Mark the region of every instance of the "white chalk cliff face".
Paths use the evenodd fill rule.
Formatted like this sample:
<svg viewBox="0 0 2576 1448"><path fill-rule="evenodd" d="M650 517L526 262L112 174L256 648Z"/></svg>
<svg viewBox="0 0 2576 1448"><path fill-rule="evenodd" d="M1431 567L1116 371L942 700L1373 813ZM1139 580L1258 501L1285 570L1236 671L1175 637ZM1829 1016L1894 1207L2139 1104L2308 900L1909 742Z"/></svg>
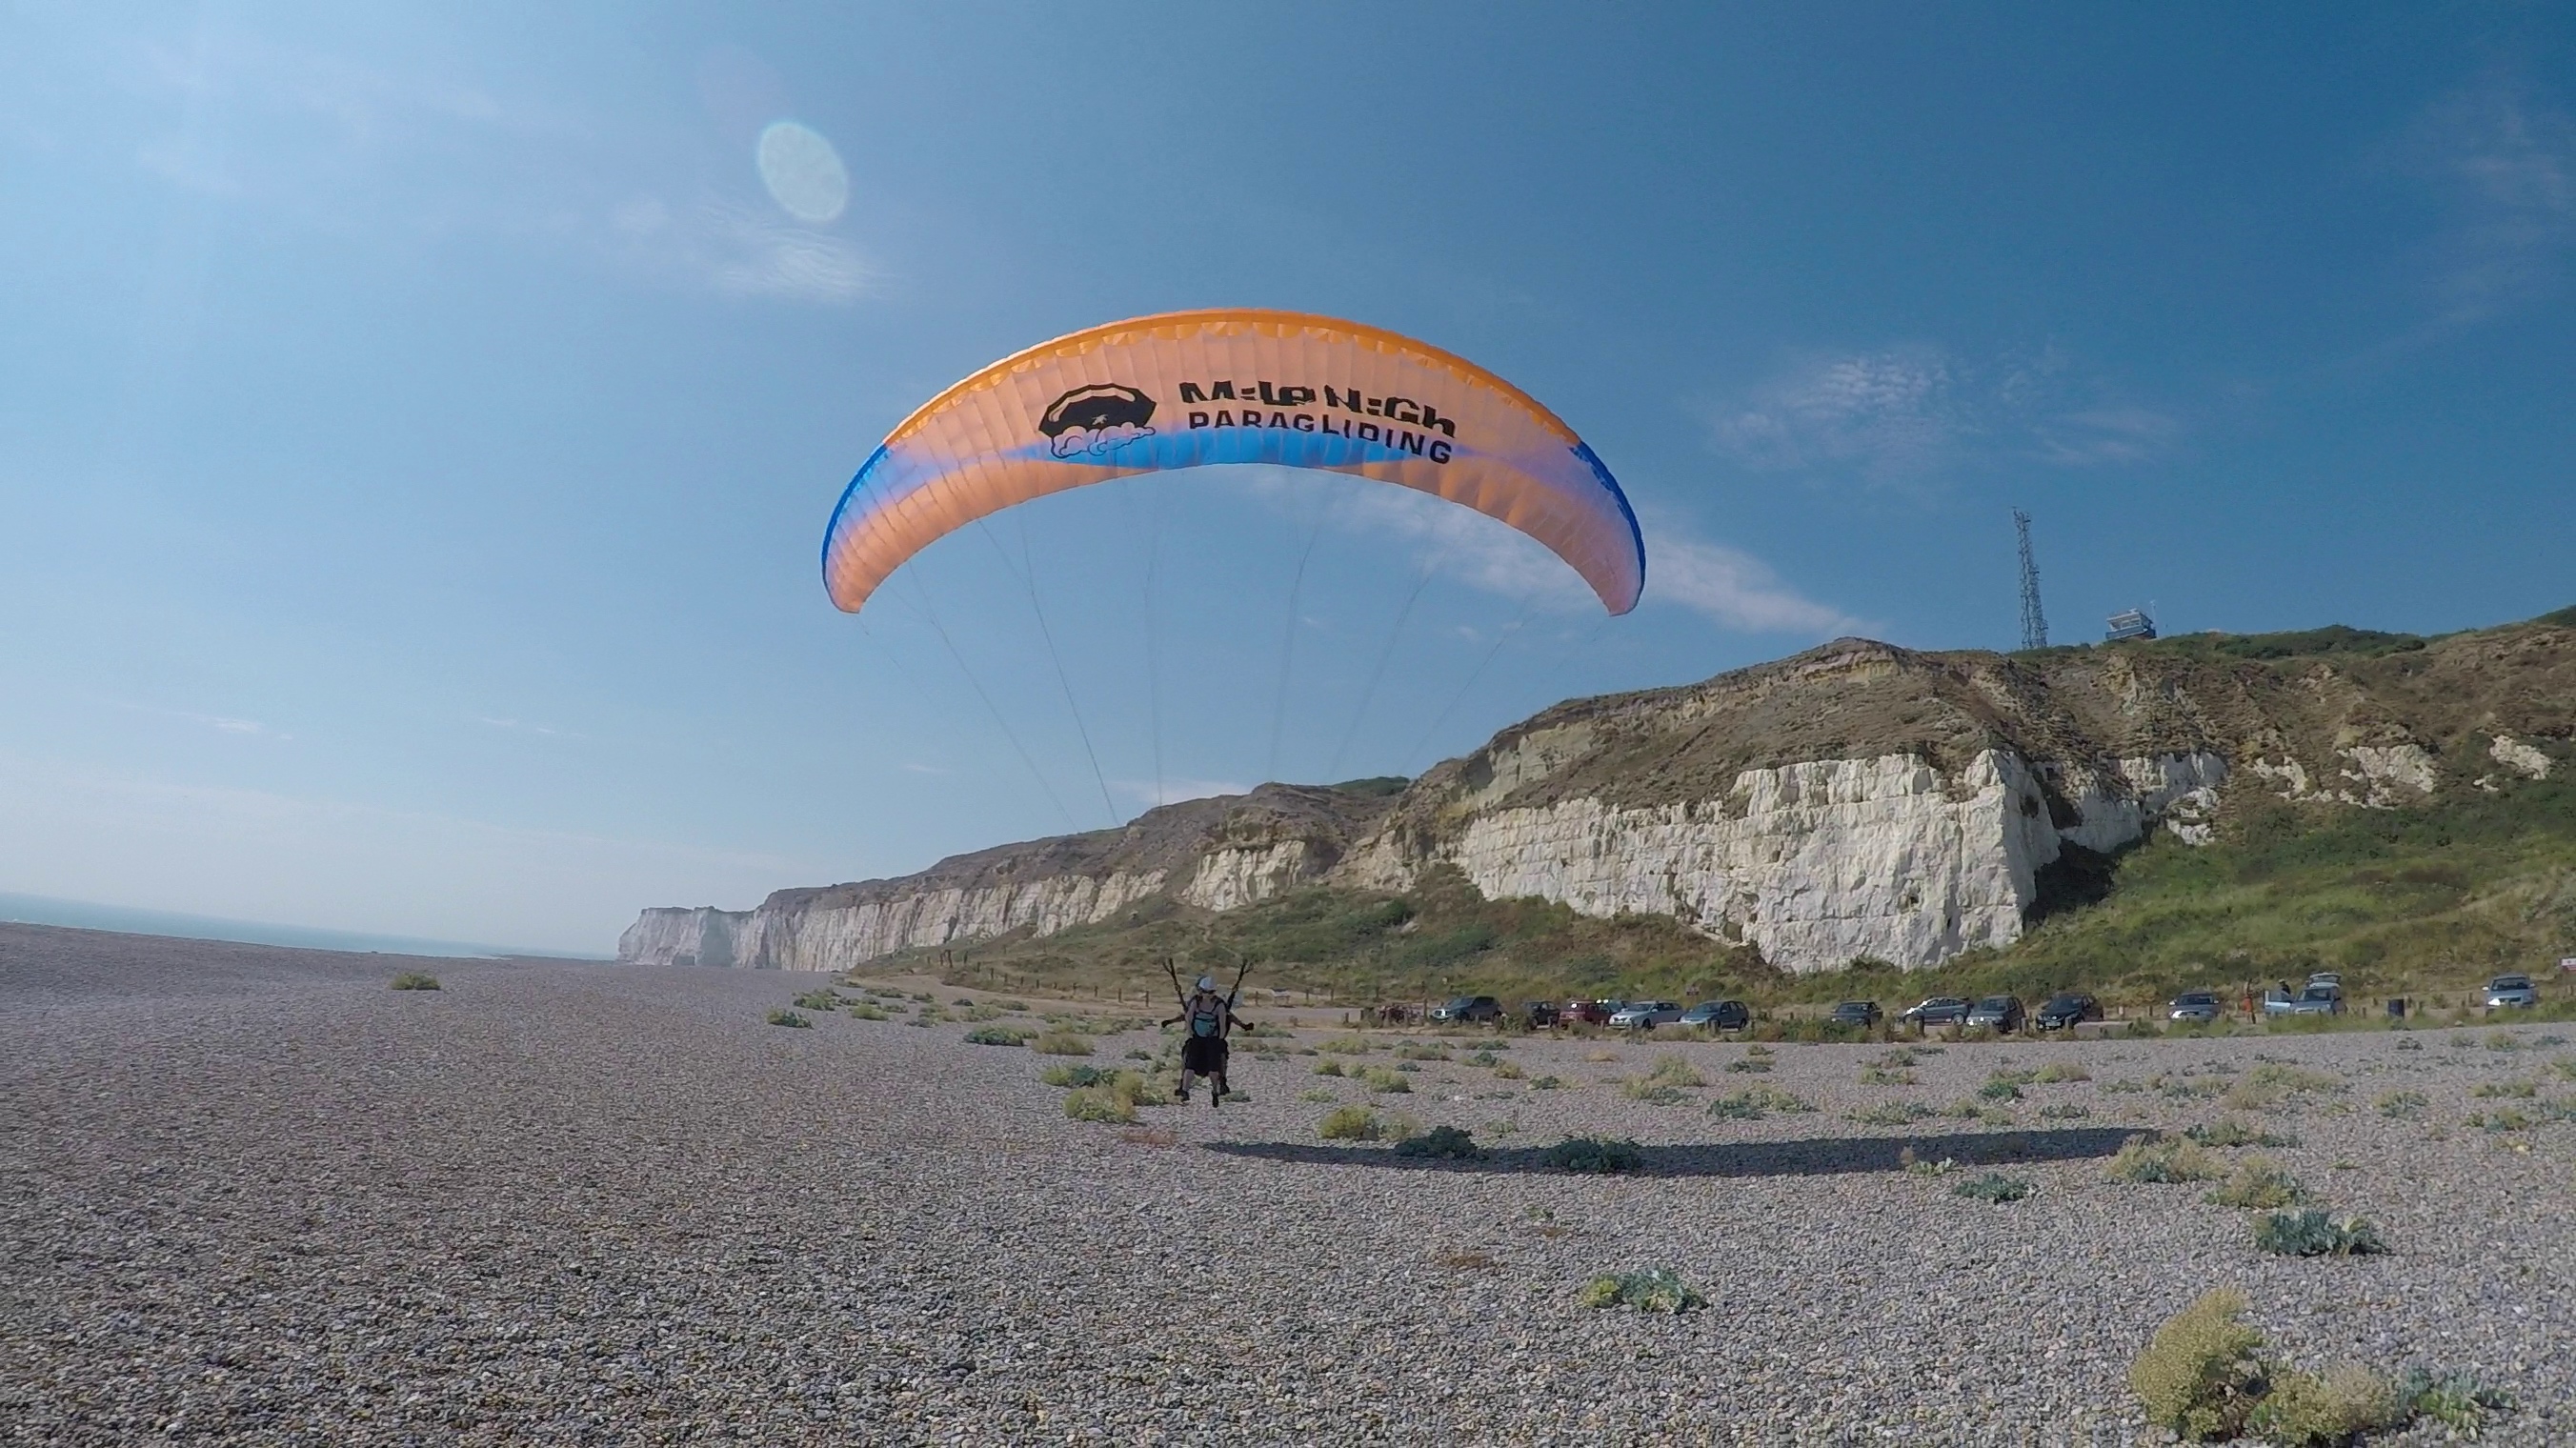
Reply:
<svg viewBox="0 0 2576 1448"><path fill-rule="evenodd" d="M620 941L621 960L738 968L838 970L889 954L1139 920L1148 912L1237 910L1308 885L1401 892L1448 868L1489 897L1538 897L1592 916L1651 913L1757 949L1774 967L1812 973L1870 957L1914 969L2019 939L2032 919L2100 887L2103 859L2162 831L2188 846L2208 843L2230 798L2274 796L2303 807L2409 809L2452 789L2546 788L2576 738L2576 626L2541 620L2353 659L2152 646L2028 654L1920 653L1853 638L1688 686L1562 703L1406 785L1342 789L1266 785L1248 795L1162 806L1117 829L988 849L900 879L779 892L755 910L648 909Z"/></svg>
<svg viewBox="0 0 2576 1448"><path fill-rule="evenodd" d="M1619 809L1588 797L1476 815L1453 837L1410 856L1394 836L1369 842L1348 866L1352 878L1380 888L1404 888L1424 865L1450 863L1488 897L1542 897L1591 916L1665 914L1713 935L1752 943L1774 966L1800 973L1844 967L1861 956L1918 969L1976 947L2012 943L2040 898L2039 877L2070 842L2106 854L2135 842L2157 822L2188 840L2207 838L2200 812L2212 808L2225 765L2208 754L2124 761L2119 775L2092 781L2075 799L2079 820L2057 826L2037 773L2014 753L1989 749L1953 778L1912 755L1819 761L1743 771L1721 798Z"/></svg>

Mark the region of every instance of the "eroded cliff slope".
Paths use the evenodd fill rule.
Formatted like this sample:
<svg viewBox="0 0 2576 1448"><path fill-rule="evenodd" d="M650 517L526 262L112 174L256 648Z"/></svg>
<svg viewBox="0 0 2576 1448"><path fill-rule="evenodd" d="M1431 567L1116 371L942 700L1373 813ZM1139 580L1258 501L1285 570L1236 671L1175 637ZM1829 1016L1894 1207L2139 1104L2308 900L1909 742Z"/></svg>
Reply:
<svg viewBox="0 0 2576 1448"><path fill-rule="evenodd" d="M1487 898L1542 898L1589 916L1656 915L1758 950L1772 967L1809 973L1872 957L1913 969L2016 940L2035 917L2084 898L2104 859L2159 829L2199 844L2247 792L2329 809L2405 809L2457 790L2493 790L2567 769L2576 716L2576 617L2560 616L2428 641L2339 629L2252 638L2209 636L2018 655L1913 651L1853 638L1689 686L1567 702L1503 732L1474 753L1439 765L1394 798L1285 786L1153 811L1126 828L959 856L915 877L777 894L755 911L648 911L621 943L622 959L796 969L834 969L901 950L1096 925L1142 906L1225 912L1309 883L1397 895L1450 867Z"/></svg>

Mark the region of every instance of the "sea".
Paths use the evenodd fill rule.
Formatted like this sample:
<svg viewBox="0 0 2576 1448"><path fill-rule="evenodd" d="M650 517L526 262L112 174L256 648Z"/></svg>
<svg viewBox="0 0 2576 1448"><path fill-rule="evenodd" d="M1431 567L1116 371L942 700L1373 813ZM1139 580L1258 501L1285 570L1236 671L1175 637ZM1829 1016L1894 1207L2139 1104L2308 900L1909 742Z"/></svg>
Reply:
<svg viewBox="0 0 2576 1448"><path fill-rule="evenodd" d="M538 957L562 959L605 959L609 957L572 955L562 951L516 948L480 943L342 931L303 926L246 921L0 892L0 921L159 936L362 953L460 958Z"/></svg>

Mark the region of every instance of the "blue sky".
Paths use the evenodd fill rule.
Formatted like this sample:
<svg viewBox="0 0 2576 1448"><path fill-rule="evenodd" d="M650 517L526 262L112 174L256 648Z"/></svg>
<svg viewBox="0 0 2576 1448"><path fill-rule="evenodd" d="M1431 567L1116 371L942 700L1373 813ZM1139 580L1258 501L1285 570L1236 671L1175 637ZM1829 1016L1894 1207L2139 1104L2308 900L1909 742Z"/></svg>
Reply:
<svg viewBox="0 0 2576 1448"><path fill-rule="evenodd" d="M1918 647L2011 646L2017 630L2010 507L2030 509L2056 638L2096 637L2107 612L2149 603L2167 628L2474 627L2574 603L2576 28L2566 7L763 7L10 6L0 18L0 890L356 930L602 951L643 904L750 904L771 888L905 872L949 852L1128 817L1151 801L1258 781L1412 772L1565 695L1688 681L1855 631ZM1568 572L1496 524L1391 489L1315 475L1213 469L1053 498L937 545L857 620L823 598L815 550L837 492L889 427L951 380L1031 342L1125 315L1217 304L1301 308L1391 327L1476 359L1538 396L1584 434L1632 494L1650 542L1646 603L1607 624ZM788 119L828 141L847 180L763 181L758 137Z"/></svg>

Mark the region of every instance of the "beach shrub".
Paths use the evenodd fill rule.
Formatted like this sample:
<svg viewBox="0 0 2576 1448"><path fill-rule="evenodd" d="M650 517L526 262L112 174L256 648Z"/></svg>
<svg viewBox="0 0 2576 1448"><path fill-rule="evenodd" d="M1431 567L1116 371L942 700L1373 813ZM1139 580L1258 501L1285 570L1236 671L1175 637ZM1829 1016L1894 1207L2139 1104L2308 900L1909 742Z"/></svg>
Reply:
<svg viewBox="0 0 2576 1448"><path fill-rule="evenodd" d="M2246 1424L2250 1430L2278 1448L2341 1448L2362 1434L2394 1426L2400 1419L2395 1387L2386 1379L2358 1366L2345 1365L2322 1375L2295 1371L2280 1373L2271 1380L2269 1392L2254 1406Z"/></svg>
<svg viewBox="0 0 2576 1448"><path fill-rule="evenodd" d="M2233 1173L2225 1183L2208 1193L2205 1199L2213 1205L2250 1209L2274 1209L2288 1206L2302 1199L2304 1192L2299 1183L2280 1164L2261 1157L2248 1157L2238 1162Z"/></svg>
<svg viewBox="0 0 2576 1448"><path fill-rule="evenodd" d="M1769 1056L1755 1057L1748 1057L1727 1063L1727 1072L1743 1074L1747 1073L1758 1074L1768 1073L1773 1069L1774 1061Z"/></svg>
<svg viewBox="0 0 2576 1448"><path fill-rule="evenodd" d="M1469 1131L1454 1126L1442 1125L1398 1143L1393 1149L1395 1155L1438 1159L1469 1160L1484 1157L1484 1151L1475 1144Z"/></svg>
<svg viewBox="0 0 2576 1448"><path fill-rule="evenodd" d="M2009 1079L1992 1079L1980 1087L1977 1094L1980 1098L1993 1102L2017 1101L2021 1099L2023 1094L2018 1083Z"/></svg>
<svg viewBox="0 0 2576 1448"><path fill-rule="evenodd" d="M1902 1126L1939 1115L1935 1109L1912 1101L1892 1101L1877 1104L1859 1111L1848 1113L1848 1119L1856 1123L1883 1126Z"/></svg>
<svg viewBox="0 0 2576 1448"><path fill-rule="evenodd" d="M2474 1437L2492 1416L2509 1411L2515 1406L2513 1396L2458 1373L2437 1378L2421 1367L2414 1367L2401 1374L2393 1386L2396 1419L2401 1423L2419 1416L2430 1418L2458 1434Z"/></svg>
<svg viewBox="0 0 2576 1448"><path fill-rule="evenodd" d="M2388 1250L2374 1225L2365 1218L2348 1214L2332 1214L2320 1209L2269 1211L2254 1219L2254 1243L2261 1250L2286 1256L2339 1256L2373 1254Z"/></svg>
<svg viewBox="0 0 2576 1448"><path fill-rule="evenodd" d="M1706 1299L1687 1285L1673 1270L1659 1267L1638 1272L1602 1274L1588 1281L1577 1296L1583 1306L1598 1309L1624 1305L1642 1311L1676 1314L1706 1306Z"/></svg>
<svg viewBox="0 0 2576 1448"><path fill-rule="evenodd" d="M1093 1052L1093 1042L1087 1037L1067 1031L1052 1030L1036 1036L1031 1048L1041 1054L1064 1056L1090 1056Z"/></svg>
<svg viewBox="0 0 2576 1448"><path fill-rule="evenodd" d="M2422 1119L2429 1111L2429 1098L2423 1093L2410 1090L2392 1090L2379 1096L2373 1104L2382 1116L2403 1119Z"/></svg>
<svg viewBox="0 0 2576 1448"><path fill-rule="evenodd" d="M1108 1123L1131 1123L1137 1120L1136 1099L1131 1095L1119 1092L1113 1086L1093 1085L1069 1091L1062 1106L1067 1117L1077 1121Z"/></svg>
<svg viewBox="0 0 2576 1448"><path fill-rule="evenodd" d="M1711 1101L1710 1115L1732 1119L1759 1119L1771 1113L1792 1114L1816 1110L1812 1104L1790 1092L1767 1084L1758 1084Z"/></svg>
<svg viewBox="0 0 2576 1448"><path fill-rule="evenodd" d="M767 1013L766 1022L774 1026L797 1028L810 1028L811 1023L809 1019L793 1009L787 1008L775 1008Z"/></svg>
<svg viewBox="0 0 2576 1448"><path fill-rule="evenodd" d="M1492 1068L1496 1079L1511 1080L1524 1079L1525 1070L1515 1062L1504 1062Z"/></svg>
<svg viewBox="0 0 2576 1448"><path fill-rule="evenodd" d="M2069 1061L2056 1061L2043 1066L2033 1075L2032 1080L2039 1084L2055 1084L2088 1081L2092 1079L2089 1071L2079 1064Z"/></svg>
<svg viewBox="0 0 2576 1448"><path fill-rule="evenodd" d="M2068 1120L2089 1118L2091 1114L2089 1108L2080 1104L2067 1103L2043 1106L2037 1113L2042 1120Z"/></svg>
<svg viewBox="0 0 2576 1448"><path fill-rule="evenodd" d="M2183 1133L2188 1140L2201 1145L2222 1148L2257 1146L2268 1148L2296 1147L2299 1143L2297 1136L2257 1129L2231 1116L2214 1123L2192 1126Z"/></svg>
<svg viewBox="0 0 2576 1448"><path fill-rule="evenodd" d="M2035 1184L2028 1180L1994 1172L1990 1172L1953 1188L1955 1195L1999 1205L2023 1199L2035 1192Z"/></svg>
<svg viewBox="0 0 2576 1448"><path fill-rule="evenodd" d="M1087 1065L1056 1065L1046 1068L1040 1077L1044 1084L1061 1088L1079 1088L1095 1086L1115 1080L1121 1073L1115 1069L1094 1067Z"/></svg>
<svg viewBox="0 0 2576 1448"><path fill-rule="evenodd" d="M1008 1027L980 1027L966 1033L963 1038L966 1043L991 1046L1019 1047L1024 1044L1025 1036L1020 1030Z"/></svg>
<svg viewBox="0 0 2576 1448"><path fill-rule="evenodd" d="M1640 1170L1644 1163L1642 1151L1634 1141L1579 1136L1565 1139L1541 1153L1541 1163L1553 1169L1580 1174L1623 1174Z"/></svg>
<svg viewBox="0 0 2576 1448"><path fill-rule="evenodd" d="M2126 1141L2107 1167L2110 1176L2116 1180L2144 1184L2169 1184L2218 1179L2224 1174L2215 1159L2195 1144L2175 1139L2159 1139L2137 1134Z"/></svg>
<svg viewBox="0 0 2576 1448"><path fill-rule="evenodd" d="M1325 1077L1342 1077L1345 1073L1341 1062L1335 1059L1326 1058L1317 1061L1311 1069L1313 1075Z"/></svg>
<svg viewBox="0 0 2576 1448"><path fill-rule="evenodd" d="M2508 1082L2482 1082L2473 1087L2470 1094L2477 1098L2531 1098L2537 1095L2537 1083L2530 1081L2512 1081Z"/></svg>
<svg viewBox="0 0 2576 1448"><path fill-rule="evenodd" d="M1552 1074L1547 1074L1534 1079L1530 1082L1531 1090L1551 1090L1563 1088L1564 1083L1560 1078Z"/></svg>
<svg viewBox="0 0 2576 1448"><path fill-rule="evenodd" d="M404 972L393 978L390 988L399 991L436 991L442 989L435 975L419 972Z"/></svg>
<svg viewBox="0 0 2576 1448"><path fill-rule="evenodd" d="M793 1004L796 1008L821 1012L838 1012L844 1003L838 992L828 988L806 991L794 999Z"/></svg>
<svg viewBox="0 0 2576 1448"><path fill-rule="evenodd" d="M1373 1067L1362 1073L1368 1090L1382 1094L1410 1094L1412 1087L1404 1074Z"/></svg>
<svg viewBox="0 0 2576 1448"><path fill-rule="evenodd" d="M2266 1062L2251 1069L2226 1092L2223 1103L2233 1110L2250 1111L2278 1108L2292 1104L2295 1098L2310 1094L2342 1091L2346 1085L2339 1076L2282 1062Z"/></svg>
<svg viewBox="0 0 2576 1448"><path fill-rule="evenodd" d="M2129 1383L2152 1423L2191 1441L2227 1440L2241 1434L2265 1385L2261 1334L2241 1320L2249 1305L2242 1291L2224 1287L2207 1292L2159 1328L2129 1368Z"/></svg>
<svg viewBox="0 0 2576 1448"><path fill-rule="evenodd" d="M1324 1116L1318 1126L1319 1135L1326 1140L1372 1141L1380 1138L1384 1130L1384 1125L1377 1113L1363 1106L1349 1105L1337 1108Z"/></svg>
<svg viewBox="0 0 2576 1448"><path fill-rule="evenodd" d="M889 1012L867 1001L862 1000L850 1003L846 1008L846 1014L854 1019L881 1021L890 1019Z"/></svg>

